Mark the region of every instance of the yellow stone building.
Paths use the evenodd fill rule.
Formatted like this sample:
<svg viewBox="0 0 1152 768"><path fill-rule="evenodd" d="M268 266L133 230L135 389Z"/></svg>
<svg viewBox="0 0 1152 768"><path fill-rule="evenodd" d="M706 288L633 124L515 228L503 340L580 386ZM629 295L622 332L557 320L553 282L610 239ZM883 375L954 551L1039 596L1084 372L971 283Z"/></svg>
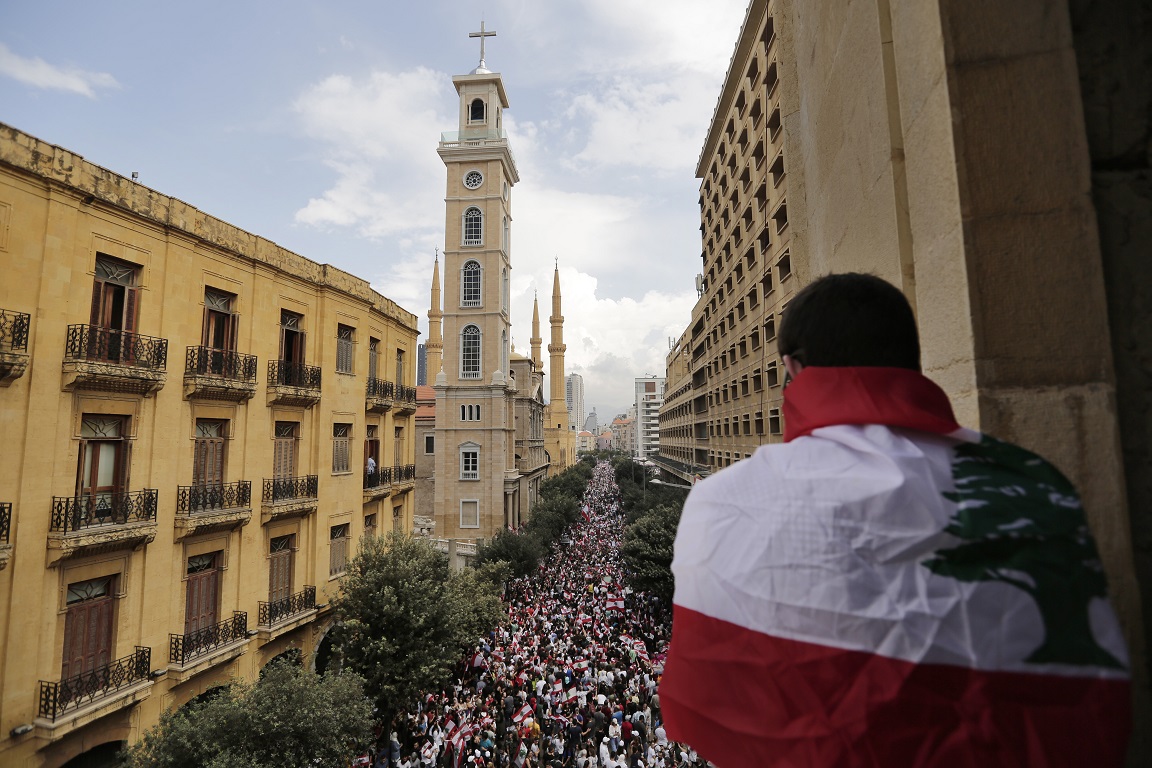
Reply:
<svg viewBox="0 0 1152 768"><path fill-rule="evenodd" d="M327 607L361 536L411 528L413 511L416 318L351 274L318 264L8 126L0 125L0 412L5 445L0 475L0 765L59 766L78 756L95 763L157 722L159 714L235 677L253 679L270 659L289 652L310 664L331 623Z"/></svg>
<svg viewBox="0 0 1152 768"><path fill-rule="evenodd" d="M1140 606L1152 597L1152 475L1147 415L1152 408L1152 370L1146 365L1152 326L1146 319L1152 288L1147 259L1152 203L1146 175L1152 107L1148 37L1149 9L1138 1L1072 12L1066 0L1032 0L996 5L934 0L921 2L829 3L818 0L751 0L699 160L702 263L692 320L667 357L669 394L663 408L661 469L685 479L702 469L715 472L751 454L759 444L780 440L783 375L773 339L791 295L814 278L831 272L871 272L902 288L918 316L925 373L948 391L960 422L1035 450L1054 461L1080 488L1133 654L1137 724L1149 722L1148 643L1152 619ZM1131 765L1152 763L1152 736L1137 727Z"/></svg>

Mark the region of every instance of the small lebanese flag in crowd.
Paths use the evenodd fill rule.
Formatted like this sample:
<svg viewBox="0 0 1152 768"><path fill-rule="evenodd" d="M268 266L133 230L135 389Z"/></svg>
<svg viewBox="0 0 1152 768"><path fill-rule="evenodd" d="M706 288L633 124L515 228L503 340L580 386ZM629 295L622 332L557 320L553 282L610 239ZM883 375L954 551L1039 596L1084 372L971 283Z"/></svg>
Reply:
<svg viewBox="0 0 1152 768"><path fill-rule="evenodd" d="M786 439L696 484L685 505L675 541L673 634L659 691L668 739L689 744L716 766L1123 766L1131 721L1127 653L1118 622L1108 602L1102 566L1074 488L1051 464L1025 450L958 427L944 392L918 373L900 368L806 368L791 383L785 395Z"/></svg>
<svg viewBox="0 0 1152 768"><path fill-rule="evenodd" d="M531 716L533 710L529 704L525 703L513 714L512 719L516 724L520 724L527 718Z"/></svg>
<svg viewBox="0 0 1152 768"><path fill-rule="evenodd" d="M609 595L607 600L606 609L609 610L621 612L625 610L623 598Z"/></svg>
<svg viewBox="0 0 1152 768"><path fill-rule="evenodd" d="M566 698L565 703L573 703L577 701L578 697L578 689L574 686L568 689Z"/></svg>
<svg viewBox="0 0 1152 768"><path fill-rule="evenodd" d="M589 668L589 663L587 659L584 658L580 658L575 661L573 665L573 669L580 671L585 670Z"/></svg>
<svg viewBox="0 0 1152 768"><path fill-rule="evenodd" d="M352 762L351 765L355 767L358 766L371 766L371 759L369 755L360 755L362 756L355 757Z"/></svg>
<svg viewBox="0 0 1152 768"><path fill-rule="evenodd" d="M505 658L503 650L496 649L491 652L491 657L495 660L499 662L503 662Z"/></svg>
<svg viewBox="0 0 1152 768"><path fill-rule="evenodd" d="M563 684L561 680L555 680L552 685L552 691L557 694L563 693Z"/></svg>
<svg viewBox="0 0 1152 768"><path fill-rule="evenodd" d="M480 667L484 665L484 657L482 652L478 651L472 656L471 665L474 669Z"/></svg>
<svg viewBox="0 0 1152 768"><path fill-rule="evenodd" d="M582 513L583 517L586 522L590 521L590 509L589 505L585 504L582 509Z"/></svg>
<svg viewBox="0 0 1152 768"><path fill-rule="evenodd" d="M529 676L527 670L523 668L519 673L515 679L522 685L527 682Z"/></svg>

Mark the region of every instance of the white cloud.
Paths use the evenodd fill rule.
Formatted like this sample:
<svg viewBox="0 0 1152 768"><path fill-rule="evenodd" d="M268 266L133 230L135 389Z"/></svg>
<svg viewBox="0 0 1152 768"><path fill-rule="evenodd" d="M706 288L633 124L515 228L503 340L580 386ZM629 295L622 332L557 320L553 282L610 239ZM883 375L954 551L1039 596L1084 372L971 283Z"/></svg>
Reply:
<svg viewBox="0 0 1152 768"><path fill-rule="evenodd" d="M393 73L378 71L359 81L343 75L331 76L308 89L294 103L305 133L319 142L326 165L337 175L334 184L296 213L297 222L319 227L353 227L362 235L374 239L438 226L442 222L443 167L435 153L433 142L445 125L456 122L440 111L451 105L448 76L422 67L407 72Z"/></svg>
<svg viewBox="0 0 1152 768"><path fill-rule="evenodd" d="M627 410L634 378L648 374L664 375L669 338L677 338L687 326L696 296L694 290L681 293L646 291L638 298L609 299L598 295L598 279L591 274L561 263L560 268L562 310L564 318L565 373L579 373L584 377L586 402L589 410L596 405L599 416L608 417ZM549 342L553 271L550 263L540 266L530 274L519 274L512 282L514 334L517 350L525 354L529 348L533 290L538 291L545 362L548 366L546 346Z"/></svg>
<svg viewBox="0 0 1152 768"><path fill-rule="evenodd" d="M111 74L52 65L39 58L25 58L13 52L0 42L0 74L38 88L73 92L95 100L97 89L106 89L119 88L119 84Z"/></svg>

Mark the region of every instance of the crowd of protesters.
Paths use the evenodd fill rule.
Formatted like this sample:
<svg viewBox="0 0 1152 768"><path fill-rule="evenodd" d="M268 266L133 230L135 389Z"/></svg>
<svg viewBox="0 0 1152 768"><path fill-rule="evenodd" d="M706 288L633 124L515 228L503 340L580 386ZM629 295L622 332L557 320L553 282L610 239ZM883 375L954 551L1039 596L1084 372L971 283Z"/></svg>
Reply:
<svg viewBox="0 0 1152 768"><path fill-rule="evenodd" d="M669 641L668 607L626 587L619 550L624 524L620 495L610 463L600 461L595 468L582 502L582 519L555 545L535 576L512 580L506 587L507 620L463 658L456 685L426 696L413 710L396 717L387 746L375 763L393 768L459 767L572 768L681 768L707 765L690 748L668 741L663 730L657 687Z"/></svg>

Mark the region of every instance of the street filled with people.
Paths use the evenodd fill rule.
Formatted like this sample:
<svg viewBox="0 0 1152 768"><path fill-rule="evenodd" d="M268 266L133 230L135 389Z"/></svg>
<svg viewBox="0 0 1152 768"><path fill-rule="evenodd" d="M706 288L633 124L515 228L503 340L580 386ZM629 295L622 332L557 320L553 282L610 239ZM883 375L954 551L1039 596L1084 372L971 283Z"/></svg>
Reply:
<svg viewBox="0 0 1152 768"><path fill-rule="evenodd" d="M662 726L658 687L670 636L670 607L627 587L619 547L623 537L624 515L612 465L604 461L597 463L582 500L581 518L554 547L535 575L511 580L504 589L508 620L479 642L461 662L456 684L426 695L416 706L396 718L376 765L406 768L426 766L514 766L518 768L680 768L707 764L688 747L668 741Z"/></svg>

